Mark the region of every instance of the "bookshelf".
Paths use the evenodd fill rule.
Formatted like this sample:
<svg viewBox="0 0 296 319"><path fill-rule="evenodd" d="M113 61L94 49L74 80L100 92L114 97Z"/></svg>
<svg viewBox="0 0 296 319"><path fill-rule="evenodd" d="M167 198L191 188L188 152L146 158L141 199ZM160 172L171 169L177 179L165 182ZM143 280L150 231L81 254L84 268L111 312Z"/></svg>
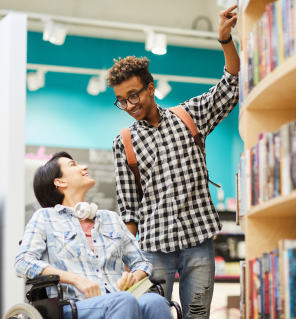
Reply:
<svg viewBox="0 0 296 319"><path fill-rule="evenodd" d="M239 115L239 133L244 142L244 150L252 148L258 141L258 134L264 132L272 132L280 128L280 126L291 120L296 119L296 92L295 88L296 70L296 55L287 59L270 73L265 76L252 90L245 99L244 103ZM245 232L246 250L246 318L250 318L250 307L249 303L250 285L250 278L249 261L262 256L262 254L277 248L279 239L296 239L296 189L288 195L281 196L268 200L246 212L241 221L241 228ZM251 30L254 24L262 15L266 10L266 4L274 1L250 0L244 11L242 4L238 16L238 30L241 48L245 49L244 44L245 37Z"/></svg>

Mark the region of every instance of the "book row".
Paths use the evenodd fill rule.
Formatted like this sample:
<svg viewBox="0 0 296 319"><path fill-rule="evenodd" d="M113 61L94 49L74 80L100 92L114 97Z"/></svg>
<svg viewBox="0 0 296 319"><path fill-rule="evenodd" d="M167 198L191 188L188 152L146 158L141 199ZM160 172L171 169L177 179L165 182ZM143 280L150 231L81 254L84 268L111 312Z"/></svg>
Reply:
<svg viewBox="0 0 296 319"><path fill-rule="evenodd" d="M296 21L296 0L279 0L266 5L266 10L258 21L255 22L250 32L245 36L243 45L244 49L240 54L240 58L241 64L239 76L240 88L240 100L239 104L241 109L245 99L252 89L262 79L286 59L296 54L296 43L295 39Z"/></svg>
<svg viewBox="0 0 296 319"><path fill-rule="evenodd" d="M291 240L285 239L279 241L278 248L270 252L264 254L260 257L249 261L249 265L248 269L249 273L248 281L249 285L248 295L246 295L246 286L247 282L246 275L246 261L240 263L240 269L241 277L240 281L241 287L241 318L246 319L246 299L249 299L249 318L257 319L258 318L281 319L288 319L296 317L296 240Z"/></svg>
<svg viewBox="0 0 296 319"><path fill-rule="evenodd" d="M278 131L259 134L259 142L253 147L240 154L240 161L238 165L238 173L236 177L237 187L237 213L240 218L253 207L279 195L288 195L291 191L296 189L296 120L283 124Z"/></svg>

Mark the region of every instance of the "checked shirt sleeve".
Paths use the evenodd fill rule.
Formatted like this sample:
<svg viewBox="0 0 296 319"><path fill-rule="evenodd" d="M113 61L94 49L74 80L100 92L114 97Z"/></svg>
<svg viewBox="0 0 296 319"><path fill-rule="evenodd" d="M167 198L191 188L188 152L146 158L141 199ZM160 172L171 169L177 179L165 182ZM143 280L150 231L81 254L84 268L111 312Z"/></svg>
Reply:
<svg viewBox="0 0 296 319"><path fill-rule="evenodd" d="M45 262L41 260L42 256L46 249L46 229L42 209L37 211L29 222L26 227L24 236L20 247L19 252L15 259L15 266L16 275L19 277L32 279L37 276L40 275L43 269L50 265Z"/></svg>
<svg viewBox="0 0 296 319"><path fill-rule="evenodd" d="M209 92L205 93L200 96L195 97L179 105L184 108L192 117L199 131L204 138L211 133L214 129L234 108L238 102L238 77L231 74L224 68L224 74L218 84L210 89Z"/></svg>
<svg viewBox="0 0 296 319"><path fill-rule="evenodd" d="M114 141L113 146L113 151L115 168L116 178L116 189L118 205L121 218L125 222L134 222L138 224L139 220L138 217L138 210L140 199L138 193L136 182L135 178L133 173L128 166L127 160L123 144L121 140L119 134Z"/></svg>

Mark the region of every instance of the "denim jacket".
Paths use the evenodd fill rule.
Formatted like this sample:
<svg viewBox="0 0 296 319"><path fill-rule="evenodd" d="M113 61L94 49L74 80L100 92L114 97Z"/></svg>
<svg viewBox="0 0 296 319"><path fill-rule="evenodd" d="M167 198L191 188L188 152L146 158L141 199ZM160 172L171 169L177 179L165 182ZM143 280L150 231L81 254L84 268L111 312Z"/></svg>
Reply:
<svg viewBox="0 0 296 319"><path fill-rule="evenodd" d="M117 280L120 278L124 270L123 263L129 267L132 272L139 270L145 271L148 275L152 275L152 266L147 259L143 257L136 238L130 233L126 226L115 212L104 210L98 210L94 219L95 224L91 232L94 248L94 253L90 248L89 243L82 229L78 219L73 213L73 208L67 207L60 205L56 205L55 208L42 208L35 212L32 218L26 227L24 237L15 261L16 276L24 278L33 278L41 274L42 270L48 266L67 271L83 276L99 285L102 294L106 294L106 289L110 292L115 292L119 290L116 285ZM63 291L66 297L70 299L79 300L85 299L84 294L71 285L63 284ZM51 287L46 289L49 297L57 297L56 287Z"/></svg>

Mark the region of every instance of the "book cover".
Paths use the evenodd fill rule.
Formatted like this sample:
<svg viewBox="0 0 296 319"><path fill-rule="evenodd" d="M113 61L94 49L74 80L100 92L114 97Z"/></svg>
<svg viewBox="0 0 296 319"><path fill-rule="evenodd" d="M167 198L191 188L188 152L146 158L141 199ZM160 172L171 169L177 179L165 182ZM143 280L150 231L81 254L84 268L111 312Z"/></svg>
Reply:
<svg viewBox="0 0 296 319"><path fill-rule="evenodd" d="M259 266L256 259L254 259L253 262L253 290L254 288L253 295L253 317L254 319L258 319L258 294L260 294L260 287L259 270Z"/></svg>
<svg viewBox="0 0 296 319"><path fill-rule="evenodd" d="M259 80L259 67L258 62L259 64L258 51L258 26L257 21L254 25L254 56L253 60L254 68L254 86L258 84Z"/></svg>
<svg viewBox="0 0 296 319"><path fill-rule="evenodd" d="M268 318L269 319L270 317L270 301L269 282L269 270L270 272L269 265L269 260L268 253L264 253L266 254L263 254L263 266L264 284L264 312L265 310L264 314L266 319Z"/></svg>
<svg viewBox="0 0 296 319"><path fill-rule="evenodd" d="M253 301L254 287L253 270L253 260L249 260L249 308L249 319L253 319L254 317L254 305Z"/></svg>
<svg viewBox="0 0 296 319"><path fill-rule="evenodd" d="M274 197L275 197L279 196L281 192L280 185L280 142L279 132L275 132L274 134L273 132L274 146L274 189Z"/></svg>
<svg viewBox="0 0 296 319"><path fill-rule="evenodd" d="M146 277L144 278L132 286L128 289L125 291L132 293L135 297L137 299L140 297L146 292L153 286L153 283L148 279L150 278Z"/></svg>
<svg viewBox="0 0 296 319"><path fill-rule="evenodd" d="M256 206L257 204L257 198L256 194L257 192L256 185L257 173L256 156L257 156L256 151L257 149L256 144L251 150L251 176L252 194L252 207Z"/></svg>
<svg viewBox="0 0 296 319"><path fill-rule="evenodd" d="M274 269L275 273L274 273L275 291L275 295L276 313L276 319L280 319L281 305L280 293L280 289L279 270L278 253L278 249L275 249L274 252Z"/></svg>
<svg viewBox="0 0 296 319"><path fill-rule="evenodd" d="M295 248L293 249L288 249L289 272L289 293L290 311L290 317L295 319L296 315L296 250Z"/></svg>
<svg viewBox="0 0 296 319"><path fill-rule="evenodd" d="M291 189L290 163L290 123L285 123L287 124L282 125L280 129L280 139L281 143L280 150L280 175L281 191L281 195L287 195L290 193Z"/></svg>
<svg viewBox="0 0 296 319"><path fill-rule="evenodd" d="M265 199L266 190L265 192L266 175L266 139L263 133L261 136L261 138L259 141L259 202L261 205L264 201Z"/></svg>
<svg viewBox="0 0 296 319"><path fill-rule="evenodd" d="M270 3L266 5L267 18L268 22L268 28L269 46L269 56L270 66L270 70L271 72L274 68L273 59L273 52L272 35L272 3Z"/></svg>
<svg viewBox="0 0 296 319"><path fill-rule="evenodd" d="M268 199L269 199L273 198L274 194L273 195L274 189L274 148L273 137L273 133L268 133L267 135L268 143L268 147L267 154L268 158L267 163L268 161L267 168L267 174L268 192Z"/></svg>
<svg viewBox="0 0 296 319"><path fill-rule="evenodd" d="M249 149L248 148L245 152L245 204L246 212L248 212L251 208L251 150Z"/></svg>
<svg viewBox="0 0 296 319"><path fill-rule="evenodd" d="M279 57L278 38L278 32L277 11L277 7L278 7L276 2L274 2L271 4L272 14L272 47L273 59L272 57L273 63L272 62L273 68L277 67L279 63Z"/></svg>
<svg viewBox="0 0 296 319"><path fill-rule="evenodd" d="M287 256L284 256L284 252L288 250L289 249L296 249L296 240L288 239L281 239L280 241L279 239L278 250L279 256L278 260L279 266L279 279L281 283L280 285L280 289L281 313L281 319L285 319L286 317L286 307L287 307L285 295L286 295L286 290L285 283L287 282L287 278L285 276L285 271L287 271Z"/></svg>
<svg viewBox="0 0 296 319"><path fill-rule="evenodd" d="M283 29L282 12L281 1L276 1L277 9L277 21L278 39L279 58L279 64L281 64L284 60L284 52L283 33Z"/></svg>
<svg viewBox="0 0 296 319"><path fill-rule="evenodd" d="M270 66L270 41L268 17L268 13L266 12L264 12L263 16L264 30L264 34L263 39L264 37L265 59L265 75L269 74L271 69Z"/></svg>

